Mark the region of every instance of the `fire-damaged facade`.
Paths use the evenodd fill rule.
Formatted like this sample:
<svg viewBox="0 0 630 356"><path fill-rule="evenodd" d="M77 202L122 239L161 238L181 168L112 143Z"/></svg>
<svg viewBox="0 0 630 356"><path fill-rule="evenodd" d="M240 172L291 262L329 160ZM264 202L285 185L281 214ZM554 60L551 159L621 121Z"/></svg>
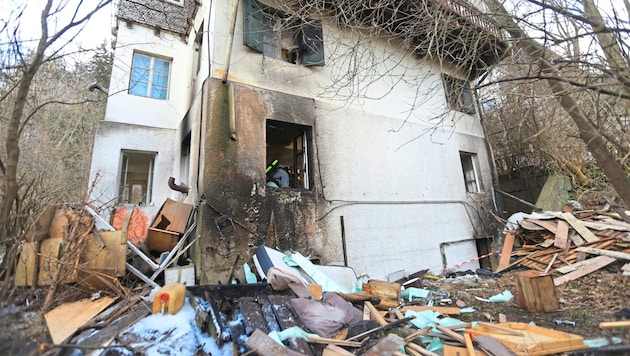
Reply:
<svg viewBox="0 0 630 356"><path fill-rule="evenodd" d="M259 245L300 252L323 264L346 264L359 275L384 279L425 269L438 273L447 267L492 251L492 228L487 211L494 209L492 162L470 84L501 58L507 48L498 30L467 2L448 0L392 1L376 9L368 2L287 1L229 0L121 0L118 5L114 62L106 114L95 138L92 167L93 201L109 207L109 218L125 210L153 219L166 198L195 205L198 241L191 253L199 283L218 283L239 276L242 264L249 261ZM350 12L354 18L341 21Z"/></svg>

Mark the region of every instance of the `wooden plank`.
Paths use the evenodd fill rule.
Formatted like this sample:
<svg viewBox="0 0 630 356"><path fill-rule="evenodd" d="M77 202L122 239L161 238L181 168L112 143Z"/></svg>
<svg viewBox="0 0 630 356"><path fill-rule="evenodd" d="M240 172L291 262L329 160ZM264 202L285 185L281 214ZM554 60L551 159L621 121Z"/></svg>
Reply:
<svg viewBox="0 0 630 356"><path fill-rule="evenodd" d="M617 259L621 259L630 260L630 253L626 253L618 251L614 251L601 249L586 247L580 247L575 250L578 252L584 252L586 253L612 257Z"/></svg>
<svg viewBox="0 0 630 356"><path fill-rule="evenodd" d="M597 270L610 264L617 260L616 259L608 256L599 256L606 258L592 261L596 259L590 259L591 263L579 269L569 273L565 275L554 279L554 285L559 286L573 280L581 277Z"/></svg>
<svg viewBox="0 0 630 356"><path fill-rule="evenodd" d="M421 346L414 343L408 342L410 343L406 343L405 348L406 351L413 351L409 353L416 353L420 355L427 356L437 356L439 355L430 351L429 351Z"/></svg>
<svg viewBox="0 0 630 356"><path fill-rule="evenodd" d="M292 312L289 306L290 302L290 298L285 295L264 295L264 294L257 297L263 306L262 311L265 318L269 324L278 324L280 331L295 326L304 328L304 325L298 321ZM287 340L289 348L298 352L308 355L312 355L312 351L306 340L299 338L291 338ZM273 325L271 330L275 330Z"/></svg>
<svg viewBox="0 0 630 356"><path fill-rule="evenodd" d="M458 347L445 344L443 348L443 356L469 356L468 350L466 348L462 347ZM477 350L475 350L475 356L488 356L485 352Z"/></svg>
<svg viewBox="0 0 630 356"><path fill-rule="evenodd" d="M589 221L582 221L582 224L588 228L596 230L605 230L626 231L630 231L630 224L624 222L612 223L601 223Z"/></svg>
<svg viewBox="0 0 630 356"><path fill-rule="evenodd" d="M464 333L464 343L468 352L468 353L470 356L474 356L475 355L475 351L471 336L469 333Z"/></svg>
<svg viewBox="0 0 630 356"><path fill-rule="evenodd" d="M104 231L98 233L98 238L94 235L89 235L86 246L82 252L82 259L87 261L80 267L93 270L108 269L112 269L117 277L124 277L126 274L126 255L127 249L126 238L121 231Z"/></svg>
<svg viewBox="0 0 630 356"><path fill-rule="evenodd" d="M388 323L373 305L368 301L364 302L364 306L368 308L370 312L370 319L377 321L377 323L381 326L387 325Z"/></svg>
<svg viewBox="0 0 630 356"><path fill-rule="evenodd" d="M314 336L308 336L308 342L314 343L325 344L331 344L340 346L353 347L358 348L362 346L361 342L343 340L331 338L327 338Z"/></svg>
<svg viewBox="0 0 630 356"><path fill-rule="evenodd" d="M420 311L429 310L435 311L441 314L458 315L462 312L461 311L460 308L456 307L447 307L427 306L405 306L401 308L401 310L404 314L407 310L417 311L416 312Z"/></svg>
<svg viewBox="0 0 630 356"><path fill-rule="evenodd" d="M505 270L510 264L510 260L514 242L515 238L515 232L510 230L506 234L503 245L500 260L496 270L498 272Z"/></svg>
<svg viewBox="0 0 630 356"><path fill-rule="evenodd" d="M558 248L563 249L569 247L569 225L566 221L558 220L556 233L555 234L554 246Z"/></svg>
<svg viewBox="0 0 630 356"><path fill-rule="evenodd" d="M267 324L262 312L260 304L254 301L247 301L243 301L239 304L239 308L242 313L245 324L249 330L254 330L259 329L266 334L270 331L268 328Z"/></svg>
<svg viewBox="0 0 630 356"><path fill-rule="evenodd" d="M64 304L52 310L44 315L47 326L52 339L55 344L60 344L78 330L84 324L109 306L117 298L109 297L104 297L94 301L86 299L71 303Z"/></svg>
<svg viewBox="0 0 630 356"><path fill-rule="evenodd" d="M461 334L447 328L440 325L436 325L436 328L440 331L446 335L463 344L465 343L464 336Z"/></svg>
<svg viewBox="0 0 630 356"><path fill-rule="evenodd" d="M600 322L599 327L603 329L616 328L630 328L630 320L622 320L624 321L604 322Z"/></svg>
<svg viewBox="0 0 630 356"><path fill-rule="evenodd" d="M266 333L258 329L257 328L247 340L246 344L251 350L255 351L258 355L263 356L293 356L302 355L302 354L287 348L277 342L269 337Z"/></svg>
<svg viewBox="0 0 630 356"><path fill-rule="evenodd" d="M500 342L495 338L490 335L473 335L473 341L477 343L483 350L487 350L491 355L496 356L515 356L516 354L511 350Z"/></svg>
<svg viewBox="0 0 630 356"><path fill-rule="evenodd" d="M329 343L323 351L322 356L354 356L354 354L338 346Z"/></svg>
<svg viewBox="0 0 630 356"><path fill-rule="evenodd" d="M567 266L561 267L556 269L556 271L560 273L565 274L569 273L585 266L591 263L595 263L595 260L599 259L603 256L598 256L593 258L579 262L574 263Z"/></svg>
<svg viewBox="0 0 630 356"><path fill-rule="evenodd" d="M574 230L578 232L582 238L588 242L594 242L599 241L599 238L592 233L588 228L570 212L562 213L563 218L572 226Z"/></svg>
<svg viewBox="0 0 630 356"><path fill-rule="evenodd" d="M624 265L621 267L622 272L623 271L630 271L630 263L628 263Z"/></svg>
<svg viewBox="0 0 630 356"><path fill-rule="evenodd" d="M141 319L150 314L150 308L142 303L138 308L130 312L108 324L107 326L92 334L87 337L82 339L77 343L79 346L83 346L87 348L98 348L107 345L119 335Z"/></svg>
<svg viewBox="0 0 630 356"><path fill-rule="evenodd" d="M554 234L556 234L557 229L557 225L554 222L547 220L529 219L525 219L523 220L528 221L544 228Z"/></svg>

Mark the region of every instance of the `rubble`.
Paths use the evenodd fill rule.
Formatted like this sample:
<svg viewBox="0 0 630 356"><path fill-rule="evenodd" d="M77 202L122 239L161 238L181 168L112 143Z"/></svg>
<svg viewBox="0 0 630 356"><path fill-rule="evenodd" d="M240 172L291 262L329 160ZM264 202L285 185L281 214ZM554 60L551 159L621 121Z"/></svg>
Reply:
<svg viewBox="0 0 630 356"><path fill-rule="evenodd" d="M488 311L476 311L471 303L505 304L543 315L562 309L563 302L555 292L555 288L562 288L588 274L618 261L630 259L628 236L630 224L593 211L567 213L521 214L506 232L498 266L492 270L445 271L441 276L429 275L425 269L396 281L361 280L350 267L317 265L296 251L284 252L260 245L254 258L255 272L243 263L248 283L217 285L183 285L181 276L169 281L163 289L158 275L171 265L180 275L184 268L175 264L193 242L188 239L195 226L195 209L171 209L178 204L168 202L152 224L160 239L158 254L126 241L124 252L114 253L125 258L142 255L156 264L142 273L140 266L131 272L146 285L131 292L120 285L109 285L110 294L61 304L44 316L53 341L40 344L42 354L63 354L67 352L97 354L114 349L120 354L161 354L165 353L291 355L391 355L404 353L410 355L545 355L589 349L590 341L568 329L560 331L554 328L574 328L580 322L556 314L548 317L549 327L513 320L509 313L498 313L498 323ZM120 231L96 231L110 229L107 224L97 219L99 228L82 230L81 236L91 236L86 241L108 254L120 246ZM619 312L619 320L602 320L599 326L602 330L622 330L630 327L623 308ZM512 270L522 268L507 277L513 281L512 289L488 288ZM98 268L119 270L122 262L118 259L99 259ZM22 258L24 281L35 272L34 258ZM179 221L174 241L165 228L164 220ZM46 237L46 222L39 221L36 227L39 241L52 240ZM103 236L118 234L118 244L111 246ZM79 262L69 275L78 276L82 266ZM627 262L619 270L619 275L627 275ZM176 303L163 298L171 290ZM60 283L77 283L76 279L59 279ZM49 211L44 218L52 221L55 215ZM459 290L448 292L456 284Z"/></svg>

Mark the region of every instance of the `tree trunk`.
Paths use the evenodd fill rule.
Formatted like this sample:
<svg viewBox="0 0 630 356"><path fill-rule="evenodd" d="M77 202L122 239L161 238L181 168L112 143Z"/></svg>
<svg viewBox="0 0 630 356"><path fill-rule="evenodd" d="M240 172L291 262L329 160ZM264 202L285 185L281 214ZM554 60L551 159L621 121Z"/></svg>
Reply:
<svg viewBox="0 0 630 356"><path fill-rule="evenodd" d="M626 207L630 207L630 179L621 165L616 161L614 156L608 149L606 139L591 122L574 97L569 92L563 83L561 72L548 59L559 58L556 54L548 50L540 43L527 36L521 28L516 24L503 5L496 0L484 0L492 12L495 21L510 34L514 40L514 46L524 51L533 59L539 60L545 73L549 79L545 79L551 90L558 98L561 106L573 120L579 130L580 137L583 141L601 169L608 178Z"/></svg>
<svg viewBox="0 0 630 356"><path fill-rule="evenodd" d="M11 230L9 224L11 223L10 214L18 194L19 187L17 181L17 171L20 153L19 146L19 137L21 133L21 124L29 91L34 77L42 63L45 51L48 46L47 42L48 38L47 19L52 5L52 0L48 0L41 14L40 21L42 34L30 64L24 63L24 75L21 80L16 93L16 98L11 113L7 128L5 145L6 149L6 158L4 184L4 195L0 204L0 237L6 238L7 233Z"/></svg>

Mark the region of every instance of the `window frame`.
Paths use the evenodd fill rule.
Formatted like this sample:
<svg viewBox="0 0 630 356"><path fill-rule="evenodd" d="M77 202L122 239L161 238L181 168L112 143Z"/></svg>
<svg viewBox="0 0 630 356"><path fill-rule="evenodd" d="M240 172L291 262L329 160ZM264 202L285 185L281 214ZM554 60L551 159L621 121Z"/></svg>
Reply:
<svg viewBox="0 0 630 356"><path fill-rule="evenodd" d="M243 0L243 41L244 45L253 49L268 57L283 60L287 62L304 66L324 66L325 62L322 23L320 20L313 20L301 21L301 19L295 19L279 10L263 5L257 0Z"/></svg>
<svg viewBox="0 0 630 356"><path fill-rule="evenodd" d="M155 164L157 157L157 152L140 151L123 149L120 153L120 163L118 185L118 205L139 205L150 206L153 202L153 191L155 175ZM147 180L141 179L136 179L130 175L134 174L130 169L130 165L149 165L145 172ZM132 201L132 186L142 185L142 183L145 183L143 190L144 199L137 201ZM138 176L142 176L142 174L135 174ZM135 163L129 162L134 160ZM143 162L139 162L142 158Z"/></svg>
<svg viewBox="0 0 630 356"><path fill-rule="evenodd" d="M473 153L460 151L460 160L464 182L465 189L467 194L478 194L482 192L481 182L479 178L478 171L477 154Z"/></svg>
<svg viewBox="0 0 630 356"><path fill-rule="evenodd" d="M450 109L471 115L475 115L477 112L473 91L468 80L460 79L446 74L442 74L442 78L445 94L447 104Z"/></svg>
<svg viewBox="0 0 630 356"><path fill-rule="evenodd" d="M307 191L312 190L313 184L313 175L312 140L313 130L312 126L270 119L265 120L266 144L266 148L265 157L268 168L276 158L281 166L288 167L289 179L289 187L281 187L273 189L285 189ZM290 145L278 142L277 137L281 131L286 131L289 135L293 134L289 140L289 136L283 137L285 141L291 141ZM291 159L287 159L287 153L281 156L277 155L279 147L292 150ZM270 152L272 147L274 152Z"/></svg>
<svg viewBox="0 0 630 356"><path fill-rule="evenodd" d="M132 56L132 61L129 82L128 93L132 95L160 100L168 100L169 98L172 64L172 58L163 57L143 52L135 51ZM156 60L168 64L166 75L166 81L165 85L155 84L157 76L164 73L163 71L156 73ZM144 68L136 63L136 59L140 60L141 56L149 59L149 68ZM144 94L137 89L147 85ZM163 98L161 95L155 96L154 93L159 93L160 91L164 93ZM136 78L136 74L141 77ZM146 81L144 80L146 76Z"/></svg>

